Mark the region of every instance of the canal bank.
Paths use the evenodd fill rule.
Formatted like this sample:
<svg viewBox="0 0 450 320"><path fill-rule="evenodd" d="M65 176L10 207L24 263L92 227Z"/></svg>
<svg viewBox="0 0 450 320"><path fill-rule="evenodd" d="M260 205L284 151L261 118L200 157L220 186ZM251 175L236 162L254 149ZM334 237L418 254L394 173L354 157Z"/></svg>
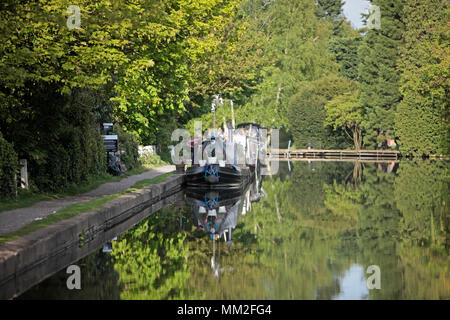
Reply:
<svg viewBox="0 0 450 320"><path fill-rule="evenodd" d="M151 179L161 175L175 170L175 166L169 165L152 169L139 174L126 176L118 181L109 181L102 184L92 190L79 194L75 194L70 196L60 197L56 195L55 199L46 200L40 201L29 206L16 208L8 210L0 211L0 244L3 243L2 239L6 235L21 229L35 221L39 221L53 215L63 209L74 204L85 203L101 197L111 196L124 191L141 181Z"/></svg>
<svg viewBox="0 0 450 320"><path fill-rule="evenodd" d="M182 187L184 182L184 175L174 174L162 182L120 196L106 203L101 209L82 213L73 218L61 221L28 234L18 239L7 243L0 247L0 299L6 299L13 298L63 268L87 255L140 221L168 204L172 204L183 199Z"/></svg>

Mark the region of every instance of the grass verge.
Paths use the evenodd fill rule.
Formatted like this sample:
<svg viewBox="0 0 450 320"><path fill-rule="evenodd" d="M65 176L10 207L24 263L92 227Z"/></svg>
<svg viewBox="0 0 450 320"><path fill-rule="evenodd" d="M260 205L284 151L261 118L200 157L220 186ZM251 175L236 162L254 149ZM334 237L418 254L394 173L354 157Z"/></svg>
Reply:
<svg viewBox="0 0 450 320"><path fill-rule="evenodd" d="M134 185L126 190L119 193L98 198L85 202L70 205L54 213L47 216L41 220L34 221L18 230L0 236L0 245L18 238L39 229L63 220L71 218L83 212L99 210L102 207L108 202L124 194L132 192L150 185L162 182L167 178L176 172L170 172L151 179L147 179L139 181Z"/></svg>
<svg viewBox="0 0 450 320"><path fill-rule="evenodd" d="M20 189L18 197L15 199L4 199L0 201L0 212L20 208L28 207L40 201L56 199L68 196L72 196L88 192L97 188L104 183L113 182L118 182L130 176L140 174L155 168L155 166L144 165L133 169L120 176L113 176L105 173L97 176L91 176L88 181L82 184L75 184L66 188L62 193L33 193L29 191Z"/></svg>

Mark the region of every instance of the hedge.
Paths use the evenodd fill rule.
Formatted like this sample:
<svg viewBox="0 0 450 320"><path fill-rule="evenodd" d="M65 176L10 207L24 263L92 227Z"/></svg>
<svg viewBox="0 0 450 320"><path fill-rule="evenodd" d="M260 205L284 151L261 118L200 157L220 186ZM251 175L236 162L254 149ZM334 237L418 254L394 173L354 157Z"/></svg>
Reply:
<svg viewBox="0 0 450 320"><path fill-rule="evenodd" d="M16 195L17 185L15 175L18 169L18 157L12 145L6 141L0 133L0 198L12 197Z"/></svg>
<svg viewBox="0 0 450 320"><path fill-rule="evenodd" d="M119 146L119 150L125 152L119 155L122 162L127 166L127 171L140 166L139 157L139 150L138 152L139 145L138 141L134 135L130 133L126 132L117 124L115 124L114 129L115 133L117 133L119 141L118 140Z"/></svg>
<svg viewBox="0 0 450 320"><path fill-rule="evenodd" d="M73 184L77 184L82 183L88 180L90 175L97 175L106 172L106 152L103 146L103 141L97 129L93 126L81 127L69 126L62 132L60 132L57 140L51 141L45 146L41 146L46 155L39 164L33 160L31 168L31 177L34 182L40 191L45 191L58 192Z"/></svg>

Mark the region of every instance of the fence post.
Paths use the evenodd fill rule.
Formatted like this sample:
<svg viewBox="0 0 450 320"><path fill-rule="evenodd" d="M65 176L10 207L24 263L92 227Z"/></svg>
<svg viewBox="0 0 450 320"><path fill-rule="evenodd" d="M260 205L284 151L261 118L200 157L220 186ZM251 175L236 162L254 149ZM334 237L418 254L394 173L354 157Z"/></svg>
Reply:
<svg viewBox="0 0 450 320"><path fill-rule="evenodd" d="M27 160L25 159L20 159L20 164L21 170L20 168L21 184L21 188L27 189L28 191L29 187L28 177L27 166Z"/></svg>
<svg viewBox="0 0 450 320"><path fill-rule="evenodd" d="M18 195L17 180L17 175L18 174L14 173L14 182L15 196L17 199Z"/></svg>

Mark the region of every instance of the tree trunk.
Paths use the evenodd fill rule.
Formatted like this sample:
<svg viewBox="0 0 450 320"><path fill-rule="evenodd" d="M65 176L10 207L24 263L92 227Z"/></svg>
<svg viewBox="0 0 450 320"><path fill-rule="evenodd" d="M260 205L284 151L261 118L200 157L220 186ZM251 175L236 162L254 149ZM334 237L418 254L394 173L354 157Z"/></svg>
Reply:
<svg viewBox="0 0 450 320"><path fill-rule="evenodd" d="M360 150L362 141L362 137L361 128L358 126L354 126L352 129L353 135L353 139L355 148L358 152Z"/></svg>

